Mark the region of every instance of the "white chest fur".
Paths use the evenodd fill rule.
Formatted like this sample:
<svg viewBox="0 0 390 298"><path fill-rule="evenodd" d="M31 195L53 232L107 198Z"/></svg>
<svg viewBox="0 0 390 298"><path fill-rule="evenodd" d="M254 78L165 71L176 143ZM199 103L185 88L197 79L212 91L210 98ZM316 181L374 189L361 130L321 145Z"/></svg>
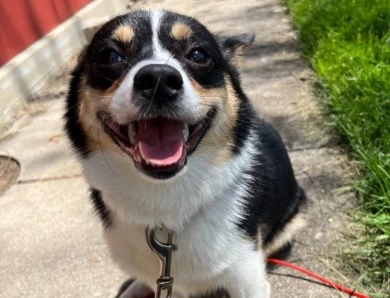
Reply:
<svg viewBox="0 0 390 298"><path fill-rule="evenodd" d="M180 288L184 292L197 292L224 282L219 279L224 279L224 272L228 270L248 252L253 250L252 244L246 241L236 226L236 216L239 206L234 206L228 202L222 200L218 200L197 214L183 230L175 232L173 241L177 246L177 250L173 253L172 274L175 280L175 289ZM105 238L111 250L114 259L124 271L135 277L140 279L153 287L159 275L160 269L158 258L148 247L145 240L144 226L119 223L105 233Z"/></svg>

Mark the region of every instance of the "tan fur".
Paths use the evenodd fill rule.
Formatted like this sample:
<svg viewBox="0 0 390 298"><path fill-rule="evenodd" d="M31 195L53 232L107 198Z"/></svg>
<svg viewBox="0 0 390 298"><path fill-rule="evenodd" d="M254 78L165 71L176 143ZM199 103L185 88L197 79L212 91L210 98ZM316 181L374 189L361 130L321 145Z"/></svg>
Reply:
<svg viewBox="0 0 390 298"><path fill-rule="evenodd" d="M286 225L283 230L278 233L275 237L273 241L267 245L264 249L266 255L269 256L277 252L285 245L292 240L293 236L302 228L306 225L306 218L304 213L299 213L293 217Z"/></svg>
<svg viewBox="0 0 390 298"><path fill-rule="evenodd" d="M108 147L112 150L120 152L120 148L114 143L106 133L104 133L102 125L96 115L98 111L104 111L110 113L109 105L110 105L112 96L120 84L120 80L116 81L111 87L103 91L94 89L86 85L86 78L85 76L80 79L80 97L79 120L83 130L86 134L87 138L87 151L96 150L102 147L106 148Z"/></svg>
<svg viewBox="0 0 390 298"><path fill-rule="evenodd" d="M246 49L243 45L242 47L237 48L234 53L234 55L232 59L232 63L237 69L241 69L242 65L243 55Z"/></svg>
<svg viewBox="0 0 390 298"><path fill-rule="evenodd" d="M238 117L239 101L235 93L232 83L229 78L225 77L227 96L228 94L228 99L226 103L226 107L229 115L232 122L235 123L238 121Z"/></svg>
<svg viewBox="0 0 390 298"><path fill-rule="evenodd" d="M171 36L177 40L185 40L190 38L193 32L191 28L187 25L182 23L177 23L173 25L171 31Z"/></svg>
<svg viewBox="0 0 390 298"><path fill-rule="evenodd" d="M251 45L242 45L234 49L232 60L232 64L239 70L241 69L242 64L243 56L247 50Z"/></svg>
<svg viewBox="0 0 390 298"><path fill-rule="evenodd" d="M202 104L208 108L216 105L218 108L218 112L213 122L213 127L206 135L202 141L202 145L219 148L219 153L216 159L216 162L221 163L225 163L231 160L232 157L230 147L233 143L233 129L235 126L237 120L238 106L238 101L229 78L225 76L225 88L221 87L217 88L204 88L195 81L192 80L192 85L197 93Z"/></svg>
<svg viewBox="0 0 390 298"><path fill-rule="evenodd" d="M113 34L113 38L124 43L130 43L133 38L135 34L133 28L131 28L128 24L127 26L123 25L121 25L115 30Z"/></svg>

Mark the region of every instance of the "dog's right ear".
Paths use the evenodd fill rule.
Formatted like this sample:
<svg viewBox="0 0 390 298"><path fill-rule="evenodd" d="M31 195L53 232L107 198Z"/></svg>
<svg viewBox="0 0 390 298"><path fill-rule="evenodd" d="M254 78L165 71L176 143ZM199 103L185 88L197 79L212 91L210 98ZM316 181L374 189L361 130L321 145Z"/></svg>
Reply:
<svg viewBox="0 0 390 298"><path fill-rule="evenodd" d="M85 46L84 47L79 54L77 60L78 63L83 63L85 59L87 52L88 48L89 47Z"/></svg>
<svg viewBox="0 0 390 298"><path fill-rule="evenodd" d="M93 38L95 34L110 18L108 17L100 17L102 18L97 18L91 19L83 23L82 29L87 43L90 43Z"/></svg>
<svg viewBox="0 0 390 298"><path fill-rule="evenodd" d="M241 58L244 53L253 43L255 39L255 34L251 33L246 33L248 34L244 34L229 36L216 36L219 43L225 58L231 61L233 65L239 68L241 63Z"/></svg>

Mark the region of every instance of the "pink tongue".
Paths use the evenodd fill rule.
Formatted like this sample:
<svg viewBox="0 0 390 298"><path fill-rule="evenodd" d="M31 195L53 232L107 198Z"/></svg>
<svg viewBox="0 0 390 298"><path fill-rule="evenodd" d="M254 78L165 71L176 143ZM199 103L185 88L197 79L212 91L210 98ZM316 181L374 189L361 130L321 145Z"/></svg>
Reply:
<svg viewBox="0 0 390 298"><path fill-rule="evenodd" d="M174 120L162 119L156 119L142 120L139 122L138 139L139 150L144 160L152 164L162 166L167 166L178 162L182 155L184 145L183 128L183 123Z"/></svg>

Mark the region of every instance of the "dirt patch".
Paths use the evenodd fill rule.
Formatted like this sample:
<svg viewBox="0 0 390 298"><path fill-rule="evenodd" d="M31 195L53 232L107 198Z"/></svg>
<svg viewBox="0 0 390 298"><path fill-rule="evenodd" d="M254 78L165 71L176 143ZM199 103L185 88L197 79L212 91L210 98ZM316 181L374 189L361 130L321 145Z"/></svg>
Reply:
<svg viewBox="0 0 390 298"><path fill-rule="evenodd" d="M7 156L0 156L0 195L4 194L6 190L8 190L10 187L16 183L21 171L20 163L11 157Z"/></svg>

